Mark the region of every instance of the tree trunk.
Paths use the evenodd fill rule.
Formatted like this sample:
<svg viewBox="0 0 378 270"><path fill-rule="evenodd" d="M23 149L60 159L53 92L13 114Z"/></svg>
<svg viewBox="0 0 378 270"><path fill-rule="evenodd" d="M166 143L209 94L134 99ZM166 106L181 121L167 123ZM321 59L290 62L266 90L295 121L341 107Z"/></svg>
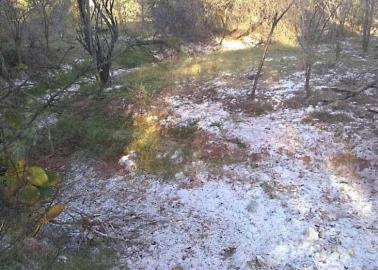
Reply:
<svg viewBox="0 0 378 270"><path fill-rule="evenodd" d="M254 82L250 96L251 100L255 99L258 82L259 78L261 75L262 69L270 46L272 42L274 32L277 26L280 21L290 9L294 3L294 0L287 6L287 7L279 16L277 12L272 19L272 25L270 31L264 51L263 55L260 61L257 72L254 79Z"/></svg>
<svg viewBox="0 0 378 270"><path fill-rule="evenodd" d="M219 44L222 45L225 38L226 38L227 32L227 26L228 12L229 4L228 4L223 12L224 13L220 15L220 19L222 24L222 36Z"/></svg>
<svg viewBox="0 0 378 270"><path fill-rule="evenodd" d="M106 86L108 86L110 82L110 77L111 63L107 63L98 68L98 73L97 77L99 86L99 94L101 95Z"/></svg>
<svg viewBox="0 0 378 270"><path fill-rule="evenodd" d="M368 23L369 5L369 0L365 0L364 20L363 25L363 34L362 47L364 52L367 52L368 48L368 28Z"/></svg>
<svg viewBox="0 0 378 270"><path fill-rule="evenodd" d="M336 47L335 51L336 49L335 54L336 52L335 58L337 59L335 59L337 63L340 59L342 49L341 46L341 44L340 40L337 40L336 43Z"/></svg>
<svg viewBox="0 0 378 270"><path fill-rule="evenodd" d="M9 88L9 89L13 90L14 88L14 82L11 78L9 73L7 67L5 60L1 51L0 52L0 75L7 81ZM5 96L2 96L0 100L9 95L6 94ZM8 94L10 93L9 91Z"/></svg>
<svg viewBox="0 0 378 270"><path fill-rule="evenodd" d="M43 9L44 31L45 42L46 48L48 54L50 46L49 41L49 26L48 17L45 6Z"/></svg>
<svg viewBox="0 0 378 270"><path fill-rule="evenodd" d="M118 24L117 19L113 12L114 0L105 0L91 1L94 5L92 10L89 0L77 0L80 16L80 27L78 33L78 40L89 54L92 58L94 68L96 68L96 80L99 86L99 94L101 95L102 91L108 84L110 80L110 72L113 52L117 41L118 41Z"/></svg>
<svg viewBox="0 0 378 270"><path fill-rule="evenodd" d="M14 41L15 45L16 57L17 55L17 61L18 65L22 64L22 53L21 49L22 51L21 39L20 37L16 37Z"/></svg>
<svg viewBox="0 0 378 270"><path fill-rule="evenodd" d="M371 30L374 18L375 6L376 0L365 0L364 20L363 23L363 38L362 42L363 52L367 52L369 48L370 39L371 35Z"/></svg>
<svg viewBox="0 0 378 270"><path fill-rule="evenodd" d="M305 89L307 98L309 98L312 94L310 82L311 78L312 68L312 64L310 63L306 63L305 70Z"/></svg>
<svg viewBox="0 0 378 270"><path fill-rule="evenodd" d="M256 92L258 84L259 77L261 76L262 69L264 65L267 54L270 46L272 42L272 39L275 28L275 25L273 24L266 44L265 47L263 55L258 66L258 69L254 79L254 81L250 98L253 100L254 100L256 96Z"/></svg>
<svg viewBox="0 0 378 270"><path fill-rule="evenodd" d="M226 23L223 17L221 17L222 27L222 35L221 40L220 40L219 44L221 47L226 36Z"/></svg>
<svg viewBox="0 0 378 270"><path fill-rule="evenodd" d="M343 37L344 33L344 23L342 22L341 21L337 27L336 34L336 42L335 55L335 59L337 63L340 59L341 54L342 50L341 39Z"/></svg>
<svg viewBox="0 0 378 270"><path fill-rule="evenodd" d="M0 73L7 81L8 79L9 78L7 69L4 57L3 56L1 50L0 52L0 66L1 70L0 68L1 73Z"/></svg>
<svg viewBox="0 0 378 270"><path fill-rule="evenodd" d="M145 1L143 0L141 0L141 16L142 28L144 31L145 27Z"/></svg>

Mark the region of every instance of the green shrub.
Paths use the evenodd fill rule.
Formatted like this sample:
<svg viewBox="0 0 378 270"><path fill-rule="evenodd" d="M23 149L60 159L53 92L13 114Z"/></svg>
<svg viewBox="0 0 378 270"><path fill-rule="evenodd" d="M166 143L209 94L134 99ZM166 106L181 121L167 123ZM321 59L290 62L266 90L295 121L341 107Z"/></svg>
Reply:
<svg viewBox="0 0 378 270"><path fill-rule="evenodd" d="M117 56L116 62L115 64L123 67L132 68L140 66L146 63L150 63L153 62L154 58L150 52L146 49L142 47L135 47L128 50L118 57Z"/></svg>

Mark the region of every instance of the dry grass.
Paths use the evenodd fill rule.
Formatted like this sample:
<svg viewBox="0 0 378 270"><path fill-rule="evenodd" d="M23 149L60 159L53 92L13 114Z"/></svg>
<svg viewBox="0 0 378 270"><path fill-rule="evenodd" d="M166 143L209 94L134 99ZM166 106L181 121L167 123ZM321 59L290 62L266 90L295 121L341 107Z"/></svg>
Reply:
<svg viewBox="0 0 378 270"><path fill-rule="evenodd" d="M353 121L353 119L347 115L342 113L332 113L324 111L316 111L307 115L303 120L304 123L312 123L317 122L333 124L342 123L349 123Z"/></svg>
<svg viewBox="0 0 378 270"><path fill-rule="evenodd" d="M161 127L159 123L160 115L152 113L148 114L146 113L135 116L133 126L135 131L135 135L131 143L125 147L124 152L126 154L134 152L137 153L137 160L138 170L167 177L171 177L177 172L181 170L185 163L191 156L190 142L196 128L191 126L184 128L180 128L166 129ZM178 151L180 152L182 159L180 162L175 161L172 157Z"/></svg>
<svg viewBox="0 0 378 270"><path fill-rule="evenodd" d="M202 132L197 132L194 136L191 144L194 154L197 158L204 159L208 161L223 162L227 161L231 162L244 160L244 154L243 147L241 143L227 142L217 138L213 135L208 133Z"/></svg>
<svg viewBox="0 0 378 270"><path fill-rule="evenodd" d="M267 114L273 111L275 109L270 101L266 100L253 101L247 98L248 99L243 100L239 100L239 101L234 103L232 102L224 101L222 102L227 104L225 104L228 110L235 112L242 112L250 116L259 116Z"/></svg>
<svg viewBox="0 0 378 270"><path fill-rule="evenodd" d="M334 156L330 158L327 162L327 166L330 171L336 175L348 178L349 177L354 178L358 178L360 177L359 173L364 169L369 167L370 166L370 162L364 159L362 159L358 157L354 154L350 152L346 152L348 153L342 153Z"/></svg>

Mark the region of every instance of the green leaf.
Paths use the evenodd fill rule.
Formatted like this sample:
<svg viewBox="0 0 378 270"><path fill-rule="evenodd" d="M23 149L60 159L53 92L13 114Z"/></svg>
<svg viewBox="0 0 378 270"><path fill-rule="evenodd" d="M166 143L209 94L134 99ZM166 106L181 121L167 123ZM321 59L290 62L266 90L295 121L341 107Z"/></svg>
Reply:
<svg viewBox="0 0 378 270"><path fill-rule="evenodd" d="M56 172L50 171L46 171L46 173L48 177L48 181L47 183L42 186L44 187L54 187L60 182L60 178L58 174Z"/></svg>
<svg viewBox="0 0 378 270"><path fill-rule="evenodd" d="M20 190L20 202L21 202L28 205L33 205L38 202L38 201L40 197L40 192L38 188L34 186L30 185L28 185L26 186Z"/></svg>
<svg viewBox="0 0 378 270"><path fill-rule="evenodd" d="M45 218L48 222L56 218L57 217L64 211L65 207L63 204L57 204L48 209L48 210L45 215Z"/></svg>
<svg viewBox="0 0 378 270"><path fill-rule="evenodd" d="M18 174L17 170L15 168L11 168L7 170L5 177L5 181L6 185L11 193L15 193L19 188L21 184L20 177Z"/></svg>
<svg viewBox="0 0 378 270"><path fill-rule="evenodd" d="M10 149L11 155L11 159L15 161L21 160L25 159L26 151L25 145L19 141L11 145Z"/></svg>
<svg viewBox="0 0 378 270"><path fill-rule="evenodd" d="M13 110L9 110L5 112L5 119L8 124L12 127L17 129L21 127L22 123L22 115L19 113Z"/></svg>
<svg viewBox="0 0 378 270"><path fill-rule="evenodd" d="M54 192L51 188L52 187L38 187L38 188L40 192L40 198L41 200L45 200L51 198L53 196Z"/></svg>
<svg viewBox="0 0 378 270"><path fill-rule="evenodd" d="M47 184L49 180L45 170L39 167L30 167L28 170L28 174L27 179L29 182L35 186L40 187L42 187Z"/></svg>
<svg viewBox="0 0 378 270"><path fill-rule="evenodd" d="M36 135L37 131L36 131L35 127L31 127L27 129L24 129L24 131L22 139L20 140L22 144L26 145L30 145L35 143L36 139Z"/></svg>

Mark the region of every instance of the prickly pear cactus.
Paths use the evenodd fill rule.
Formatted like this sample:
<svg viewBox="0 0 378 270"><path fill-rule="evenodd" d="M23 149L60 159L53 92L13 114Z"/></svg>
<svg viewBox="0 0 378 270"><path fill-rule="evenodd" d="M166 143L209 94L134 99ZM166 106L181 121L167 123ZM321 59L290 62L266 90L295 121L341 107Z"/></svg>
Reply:
<svg viewBox="0 0 378 270"><path fill-rule="evenodd" d="M27 179L31 184L37 187L43 187L49 182L49 178L46 172L46 171L39 167L30 167L28 170Z"/></svg>
<svg viewBox="0 0 378 270"><path fill-rule="evenodd" d="M46 198L45 194L50 194L50 191L59 184L60 180L58 174L52 171L48 171L36 166L27 167L24 160L19 160L17 165L9 168L3 177L4 178L1 185L3 185L2 190L3 199L9 202L18 202L29 206L37 204L42 199Z"/></svg>

